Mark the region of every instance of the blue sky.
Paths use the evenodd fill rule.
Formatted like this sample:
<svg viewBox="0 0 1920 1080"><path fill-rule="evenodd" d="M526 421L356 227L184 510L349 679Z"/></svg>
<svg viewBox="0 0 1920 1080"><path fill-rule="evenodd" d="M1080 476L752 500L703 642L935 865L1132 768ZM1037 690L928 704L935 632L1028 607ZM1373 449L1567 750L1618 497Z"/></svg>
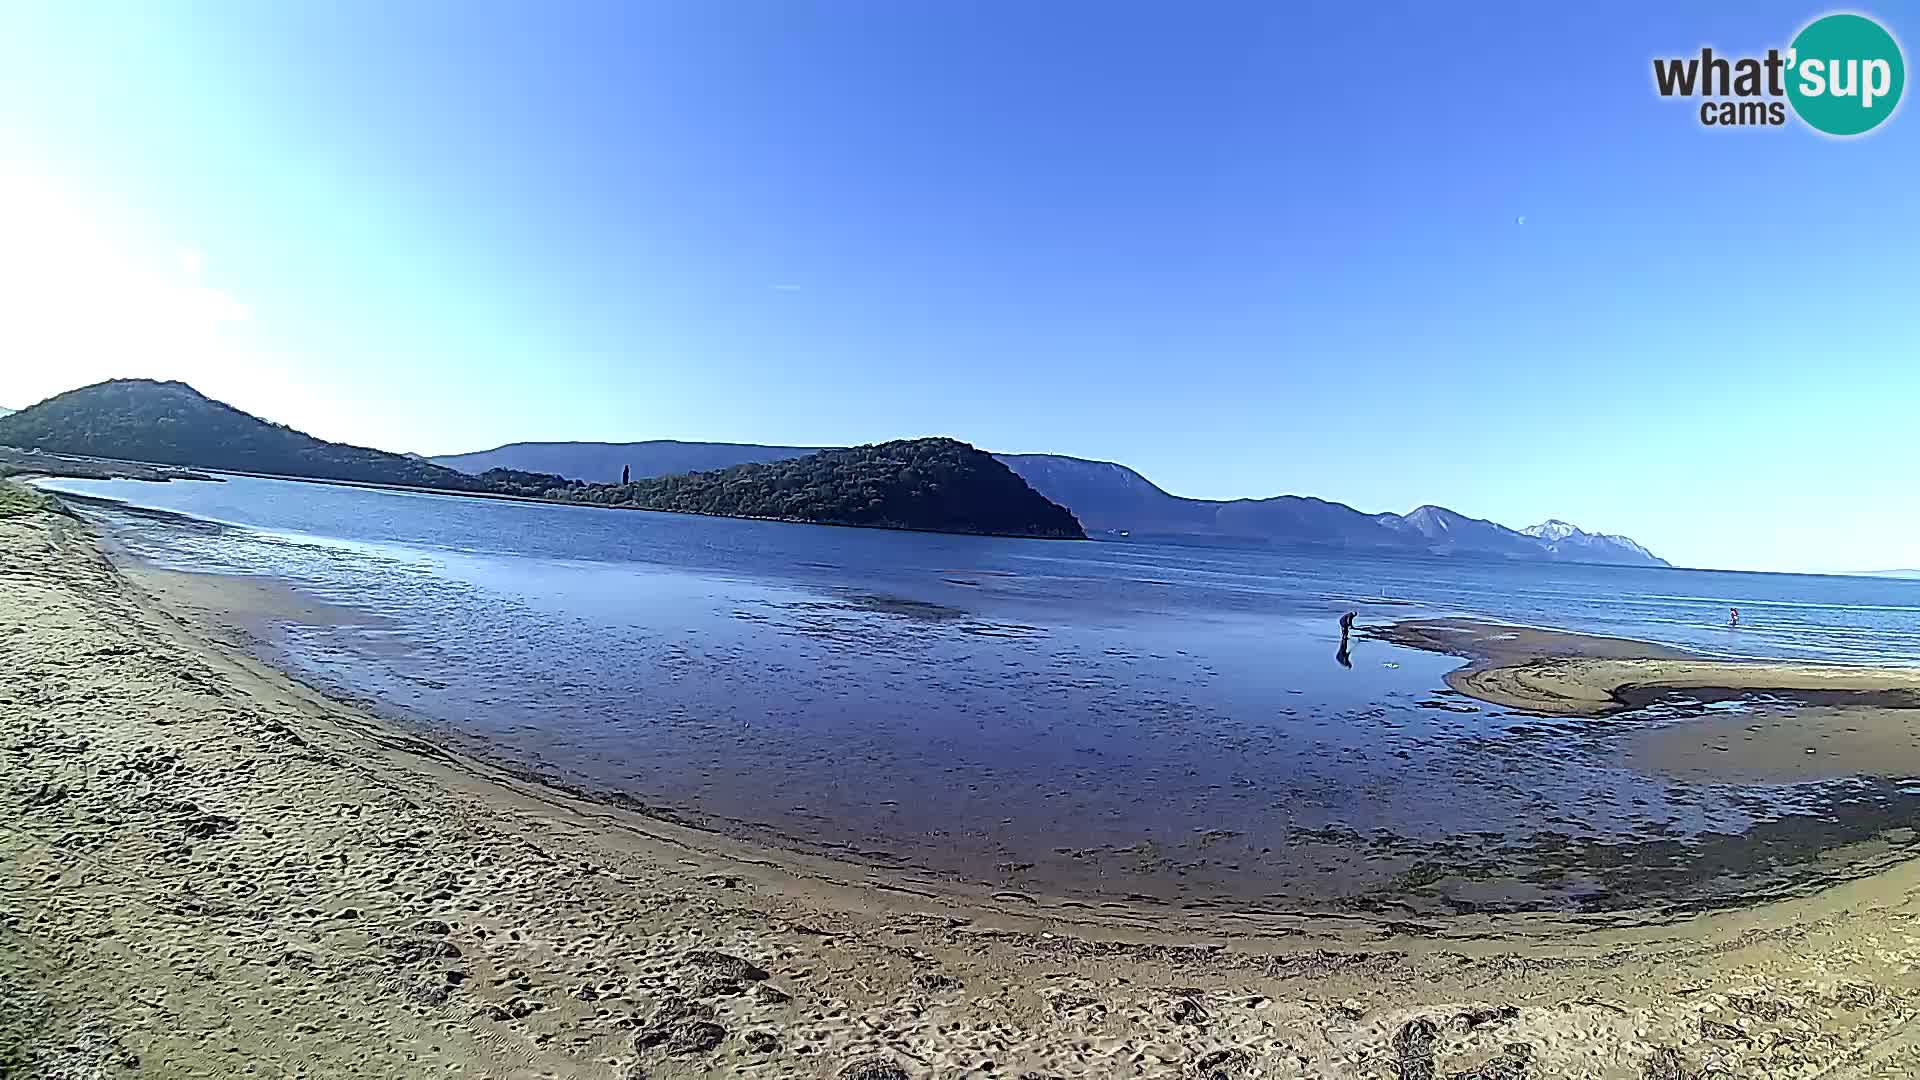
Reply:
<svg viewBox="0 0 1920 1080"><path fill-rule="evenodd" d="M324 437L437 454L525 439L706 439L822 445L946 433L994 450L1058 452L1126 462L1179 495L1318 494L1376 512L1433 502L1519 526L1550 516L1634 536L1680 563L1762 569L1868 569L1920 565L1915 408L1920 405L1919 121L1909 107L1865 139L1830 141L1802 128L1715 131L1651 89L1651 57L1780 47L1822 7L1766 4L1543 7L1345 5L679 0L672 3L11 4L0 10L0 280L14 312L0 323L0 404L16 407L101 377L164 376ZM1897 36L1920 34L1892 8L1879 13Z"/></svg>

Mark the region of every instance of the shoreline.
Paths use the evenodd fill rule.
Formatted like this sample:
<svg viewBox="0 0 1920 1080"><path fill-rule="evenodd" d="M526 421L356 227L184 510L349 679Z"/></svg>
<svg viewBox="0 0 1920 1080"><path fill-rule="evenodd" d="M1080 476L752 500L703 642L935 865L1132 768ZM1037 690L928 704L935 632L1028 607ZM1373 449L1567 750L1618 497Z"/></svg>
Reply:
<svg viewBox="0 0 1920 1080"><path fill-rule="evenodd" d="M0 753L15 784L0 796L0 940L21 946L0 973L0 995L45 1023L18 1036L0 1020L0 1060L140 1062L164 1075L226 1074L243 1060L325 1075L351 1067L418 1074L455 1063L484 1072L555 1071L565 1075L837 1076L878 1057L907 1076L1070 1075L1338 1076L1471 1075L1685 1076L1660 1064L1757 1076L1850 1059L1899 1071L1920 1061L1895 1035L1920 1012L1920 948L1899 945L1901 928L1920 924L1920 869L1910 862L1812 896L1640 926L1580 915L1459 917L1442 923L1047 905L974 895L941 883L743 844L546 788L421 739L279 674L130 583L83 524L47 512L0 518L0 654L12 674L0 689L11 725Z"/></svg>
<svg viewBox="0 0 1920 1080"><path fill-rule="evenodd" d="M1721 660L1654 643L1466 619L1410 619L1361 631L1364 635L1394 644L1459 657L1469 662L1446 676L1449 688L1489 704L1542 715L1595 718L1652 705L1672 693L1711 703L1764 693L1794 700L1796 704L1896 710L1920 710L1920 667L1866 666L1804 661Z"/></svg>
<svg viewBox="0 0 1920 1080"><path fill-rule="evenodd" d="M1670 866L1665 833L1615 837L1516 832L1485 850L1462 846L1470 832L1433 843L1377 830L1365 834L1338 826L1308 832L1301 842L1320 850L1295 858L1399 864L1394 881L1337 895L1215 892L1161 893L1145 882L1105 885L1105 871L1070 881L1023 875L991 877L925 862L884 841L810 836L793 827L657 800L526 757L457 723L290 672L270 627L287 622L390 629L390 621L307 597L269 578L238 577L154 568L127 557L115 559L119 573L166 611L186 614L216 638L238 634L245 642L225 644L248 654L268 673L511 779L573 799L690 831L694 837L756 853L760 860L814 859L819 875L1016 913L1048 912L1098 925L1103 920L1130 926L1190 924L1205 932L1220 917L1252 930L1295 935L1331 931L1335 939L1397 925L1434 940L1496 932L1530 936L1552 926L1659 926L1691 915L1788 899L1874 873L1911 855L1903 846L1886 847L1873 829L1808 829L1794 816L1729 833L1706 831L1696 838L1702 872L1681 872ZM1631 759L1647 776L1670 772L1702 783L1729 780L1724 763L1707 756L1690 770L1666 770L1664 758L1687 751L1658 736L1694 731L1694 724L1661 729ZM1570 874L1585 896L1499 899L1478 884L1492 879L1532 880L1540 874ZM1762 858L1787 862L1789 870L1743 875L1731 869ZM1836 779L1824 774L1757 777L1754 782ZM1824 855L1843 850L1857 853L1850 862L1835 863ZM1906 760L1920 776L1919 739ZM1604 871L1586 872L1591 858L1603 859ZM1795 757L1788 768L1804 772L1807 760ZM1812 764L1833 767L1825 755Z"/></svg>
<svg viewBox="0 0 1920 1080"><path fill-rule="evenodd" d="M142 482L165 483L175 481L219 482L228 476L343 487L403 494L465 498L600 510L629 511L708 518L883 531L1005 539L1084 542L1092 539L1084 531L1078 536L929 528L839 521L723 514L688 510L674 510L630 504L615 504L556 499L499 492L473 491L328 478L261 473L227 469L202 469L115 459L41 453L27 466L13 465L11 473L0 471L0 478L97 480L124 479ZM0 464L25 456L0 446Z"/></svg>

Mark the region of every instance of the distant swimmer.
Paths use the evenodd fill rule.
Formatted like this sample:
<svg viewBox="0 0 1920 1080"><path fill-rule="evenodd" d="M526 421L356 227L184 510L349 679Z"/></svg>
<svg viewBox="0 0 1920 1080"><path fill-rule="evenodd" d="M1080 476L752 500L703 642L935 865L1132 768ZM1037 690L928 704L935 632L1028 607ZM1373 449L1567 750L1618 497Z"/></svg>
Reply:
<svg viewBox="0 0 1920 1080"><path fill-rule="evenodd" d="M1739 613L1737 607L1730 609L1729 621L1728 623L1729 627L1737 627L1739 623Z"/></svg>

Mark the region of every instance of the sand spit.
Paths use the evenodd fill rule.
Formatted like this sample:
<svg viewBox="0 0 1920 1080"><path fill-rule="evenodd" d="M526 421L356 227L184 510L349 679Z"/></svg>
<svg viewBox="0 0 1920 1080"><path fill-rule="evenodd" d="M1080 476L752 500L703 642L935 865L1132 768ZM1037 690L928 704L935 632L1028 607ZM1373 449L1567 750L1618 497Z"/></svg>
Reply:
<svg viewBox="0 0 1920 1080"><path fill-rule="evenodd" d="M1548 715L1594 716L1655 702L1675 691L1700 702L1764 694L1806 705L1897 710L1920 710L1920 669L1714 660L1650 643L1465 620L1408 620L1365 632L1402 645L1465 657L1473 662L1447 676L1452 689L1493 704Z"/></svg>
<svg viewBox="0 0 1920 1080"><path fill-rule="evenodd" d="M65 477L87 479L125 479L155 482L178 480L217 481L218 477L196 470L173 466L64 455L0 447L0 477Z"/></svg>
<svg viewBox="0 0 1920 1080"><path fill-rule="evenodd" d="M933 1078L1050 1076L1415 1078L1908 1076L1920 1073L1920 875L1911 864L1804 899L1647 927L1600 919L1502 917L1394 924L1332 918L1256 919L1155 908L1073 907L982 893L755 849L519 781L293 683L133 586L76 520L25 506L0 517L0 1076L436 1076Z"/></svg>

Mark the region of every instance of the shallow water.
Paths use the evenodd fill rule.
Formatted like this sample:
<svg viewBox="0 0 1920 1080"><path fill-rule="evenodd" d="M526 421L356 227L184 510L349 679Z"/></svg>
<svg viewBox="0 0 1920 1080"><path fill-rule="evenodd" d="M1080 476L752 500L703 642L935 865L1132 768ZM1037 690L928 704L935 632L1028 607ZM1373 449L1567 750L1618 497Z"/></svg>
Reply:
<svg viewBox="0 0 1920 1080"><path fill-rule="evenodd" d="M297 674L487 745L495 755L569 785L624 794L687 819L801 848L921 868L1028 893L1424 911L1539 904L1599 907L1738 889L1745 842L1764 838L1770 856L1839 843L1907 822L1914 793L1884 778L1786 786L1674 781L1619 766L1610 742L1636 724L1674 722L1673 705L1601 724L1543 720L1479 706L1443 689L1453 660L1358 638L1342 664L1334 618L1353 607L1364 622L1453 613L1643 638L1714 652L1895 663L1920 660L1920 582L1478 562L1144 544L1046 542L883 532L511 503L234 477L224 484L44 481L53 490L95 496L80 506L134 556L168 568L263 576L371 618L267 628L265 648ZM1735 635L1714 623L1731 602L1750 623Z"/></svg>

